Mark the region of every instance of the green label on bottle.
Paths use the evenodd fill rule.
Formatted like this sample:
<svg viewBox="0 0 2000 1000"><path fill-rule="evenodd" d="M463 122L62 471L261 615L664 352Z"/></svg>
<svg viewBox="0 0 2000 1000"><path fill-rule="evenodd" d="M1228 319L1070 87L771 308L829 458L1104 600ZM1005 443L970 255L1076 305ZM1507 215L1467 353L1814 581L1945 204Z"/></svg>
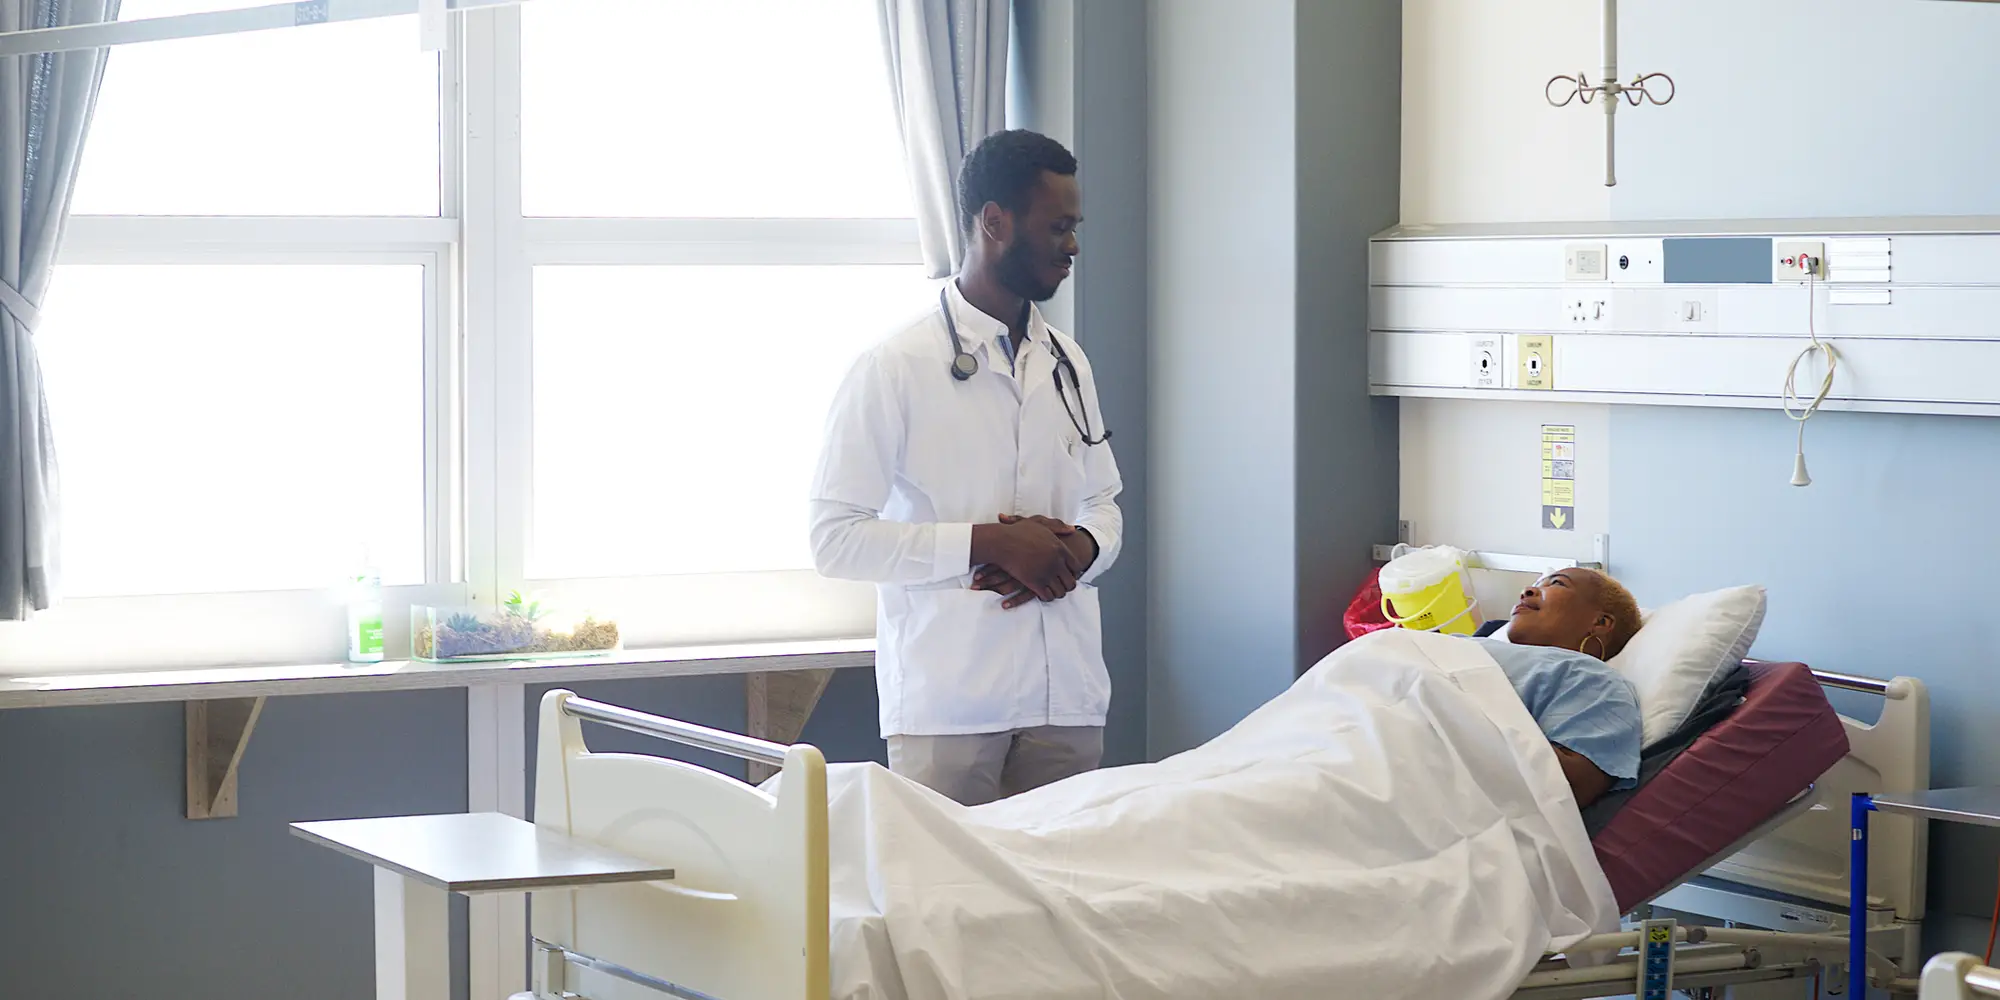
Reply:
<svg viewBox="0 0 2000 1000"><path fill-rule="evenodd" d="M382 652L383 647L383 624L380 618L361 620L358 625L358 650L363 655L371 655Z"/></svg>

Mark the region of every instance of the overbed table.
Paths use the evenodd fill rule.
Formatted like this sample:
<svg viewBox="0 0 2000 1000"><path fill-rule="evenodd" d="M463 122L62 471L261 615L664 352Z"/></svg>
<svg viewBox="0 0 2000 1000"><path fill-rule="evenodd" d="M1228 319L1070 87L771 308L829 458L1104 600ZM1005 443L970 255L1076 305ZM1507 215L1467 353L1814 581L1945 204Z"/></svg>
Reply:
<svg viewBox="0 0 2000 1000"><path fill-rule="evenodd" d="M292 823L294 835L374 865L376 1000L450 1000L450 959L447 898L450 893L473 895L674 879L674 870L632 858L584 841L537 828L534 824L501 813L484 812Z"/></svg>

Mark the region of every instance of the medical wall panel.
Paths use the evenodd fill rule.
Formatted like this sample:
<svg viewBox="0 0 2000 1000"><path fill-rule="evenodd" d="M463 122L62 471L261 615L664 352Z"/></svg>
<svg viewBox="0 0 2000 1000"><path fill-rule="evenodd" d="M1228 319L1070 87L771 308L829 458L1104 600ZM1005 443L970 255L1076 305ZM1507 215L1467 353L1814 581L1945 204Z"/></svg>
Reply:
<svg viewBox="0 0 2000 1000"><path fill-rule="evenodd" d="M2000 218L1927 218L1688 223L1596 223L1537 226L1408 226L1380 233L1370 245L1370 392L1383 395L1775 408L1783 406L1789 374L1794 409L1820 392L1829 353L1836 363L1822 408L1890 412L2000 415Z"/></svg>

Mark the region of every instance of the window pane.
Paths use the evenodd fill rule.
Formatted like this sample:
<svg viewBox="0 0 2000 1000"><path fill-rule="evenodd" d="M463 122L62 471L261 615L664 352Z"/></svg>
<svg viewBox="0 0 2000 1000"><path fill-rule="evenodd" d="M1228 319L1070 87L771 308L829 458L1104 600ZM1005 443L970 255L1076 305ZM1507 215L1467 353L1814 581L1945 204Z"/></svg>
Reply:
<svg viewBox="0 0 2000 1000"><path fill-rule="evenodd" d="M523 197L526 214L544 216L910 218L912 211L882 50L876 0L763 0L753 3L706 0L562 0L523 5Z"/></svg>
<svg viewBox="0 0 2000 1000"><path fill-rule="evenodd" d="M65 592L71 596L222 592L327 587L349 572L365 546L390 585L424 581L423 272L422 266L119 265L60 267L54 279L44 331L37 333L61 472Z"/></svg>
<svg viewBox="0 0 2000 1000"><path fill-rule="evenodd" d="M538 578L731 572L811 568L806 532L806 499L828 403L857 354L934 300L937 286L918 266L637 266L536 268L534 288L534 511L528 575Z"/></svg>
<svg viewBox="0 0 2000 1000"><path fill-rule="evenodd" d="M439 60L419 50L414 16L119 46L111 52L79 175L72 211L88 214L188 215L436 215L439 202ZM130 20L213 9L217 0L124 0L120 18Z"/></svg>

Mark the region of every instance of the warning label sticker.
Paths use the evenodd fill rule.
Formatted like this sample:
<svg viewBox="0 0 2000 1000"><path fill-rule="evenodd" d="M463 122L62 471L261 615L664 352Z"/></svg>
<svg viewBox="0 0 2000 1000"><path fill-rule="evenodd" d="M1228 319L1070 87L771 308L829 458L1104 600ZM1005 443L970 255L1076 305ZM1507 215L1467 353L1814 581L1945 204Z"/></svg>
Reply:
<svg viewBox="0 0 2000 1000"><path fill-rule="evenodd" d="M1576 445L1576 429L1574 425L1542 425L1541 477L1542 487L1541 527L1550 530L1574 530L1575 513Z"/></svg>

